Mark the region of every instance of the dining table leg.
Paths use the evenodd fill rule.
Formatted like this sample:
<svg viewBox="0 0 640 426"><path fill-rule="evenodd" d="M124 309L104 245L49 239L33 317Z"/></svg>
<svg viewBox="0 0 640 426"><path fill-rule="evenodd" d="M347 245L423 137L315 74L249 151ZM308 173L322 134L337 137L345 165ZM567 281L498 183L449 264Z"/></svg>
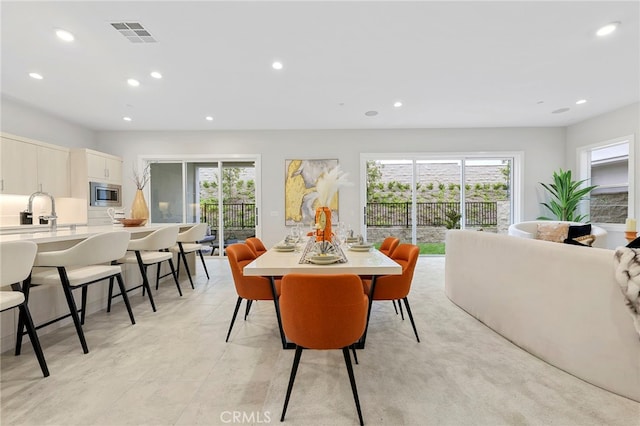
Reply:
<svg viewBox="0 0 640 426"><path fill-rule="evenodd" d="M366 323L364 332L361 338L355 345L355 349L364 349L365 345L368 328L372 308L373 296L375 294L376 280L376 275L372 276L369 300Z"/></svg>
<svg viewBox="0 0 640 426"><path fill-rule="evenodd" d="M275 284L275 277L270 277L272 292L277 319L280 334L282 343L283 349L295 349L295 344L287 341L285 336L280 313L279 302Z"/></svg>

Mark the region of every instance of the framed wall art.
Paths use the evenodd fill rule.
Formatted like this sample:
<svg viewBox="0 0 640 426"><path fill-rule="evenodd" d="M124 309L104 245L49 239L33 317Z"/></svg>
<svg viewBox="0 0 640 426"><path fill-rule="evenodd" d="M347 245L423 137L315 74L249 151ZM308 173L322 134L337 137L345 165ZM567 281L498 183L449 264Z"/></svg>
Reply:
<svg viewBox="0 0 640 426"><path fill-rule="evenodd" d="M318 206L318 193L315 188L319 178L324 174L338 166L338 159L321 159L303 160L295 159L293 160L285 160L285 225L292 226L297 224L310 225L315 221L315 211ZM338 196L337 191L330 201L328 206L337 220L338 210Z"/></svg>

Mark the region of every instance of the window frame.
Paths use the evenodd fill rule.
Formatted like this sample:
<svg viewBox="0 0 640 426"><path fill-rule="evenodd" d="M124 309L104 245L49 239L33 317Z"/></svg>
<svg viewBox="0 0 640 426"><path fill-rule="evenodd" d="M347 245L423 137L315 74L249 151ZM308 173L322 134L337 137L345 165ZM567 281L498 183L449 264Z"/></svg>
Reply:
<svg viewBox="0 0 640 426"><path fill-rule="evenodd" d="M590 155L593 150L600 149L628 142L628 196L627 217L635 217L635 152L635 138L633 134L622 136L588 145L579 147L576 152L578 167L579 180L591 180L591 166ZM599 226L608 231L621 232L625 231L625 223L591 222L595 225ZM581 203L580 210L581 214L590 214L590 200L586 200Z"/></svg>

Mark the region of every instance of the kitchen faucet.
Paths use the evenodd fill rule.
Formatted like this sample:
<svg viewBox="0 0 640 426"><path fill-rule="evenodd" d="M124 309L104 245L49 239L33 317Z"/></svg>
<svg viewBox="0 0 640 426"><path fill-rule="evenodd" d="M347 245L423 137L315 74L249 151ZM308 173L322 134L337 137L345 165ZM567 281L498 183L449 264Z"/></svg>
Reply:
<svg viewBox="0 0 640 426"><path fill-rule="evenodd" d="M55 231L57 228L57 216L55 206L55 201L53 196L45 192L37 191L30 195L28 202L27 212L33 214L33 199L39 196L43 196L48 197L51 201L51 211L49 216L42 216L42 219L45 219L49 221L51 231Z"/></svg>

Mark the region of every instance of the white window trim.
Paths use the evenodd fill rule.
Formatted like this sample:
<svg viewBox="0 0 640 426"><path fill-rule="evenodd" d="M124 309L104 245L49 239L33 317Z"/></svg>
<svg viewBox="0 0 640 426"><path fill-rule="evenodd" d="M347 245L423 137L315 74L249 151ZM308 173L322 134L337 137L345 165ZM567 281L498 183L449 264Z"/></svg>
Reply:
<svg viewBox="0 0 640 426"><path fill-rule="evenodd" d="M191 162L205 163L208 162L221 164L226 161L253 161L255 166L256 176L255 185L256 207L257 211L256 218L256 236L261 239L261 232L263 220L260 216L262 214L261 197L261 164L261 154L222 154L218 155L212 154L142 154L137 157L138 170L143 170L146 165L153 162L169 162L182 163L183 169L183 178L182 187L186 188L186 172L185 174L186 163ZM185 194L183 190L183 217L187 218ZM150 201L150 185L147 185L144 190L146 199ZM219 188L219 197L221 197L221 185ZM220 238L225 237L221 234ZM219 214L222 215L222 210Z"/></svg>
<svg viewBox="0 0 640 426"><path fill-rule="evenodd" d="M508 158L512 159L511 175L512 223L517 223L521 221L523 206L523 195L524 155L524 151L484 151L480 152L439 152L435 153L423 152L381 153L360 153L360 173L361 177L360 182L360 211L363 212L360 225L361 232L365 232L364 213L366 212L367 198L367 171L366 162L369 160L392 159L403 160L462 160L492 158ZM460 190L464 191L464 185ZM415 181L412 183L415 188Z"/></svg>
<svg viewBox="0 0 640 426"><path fill-rule="evenodd" d="M619 137L605 141L579 147L576 152L576 156L579 169L578 173L580 180L591 179L590 170L589 153L595 149L623 143L627 140L629 149L628 158L628 217L635 217L635 136L632 134L625 136ZM593 224L599 226L608 231L619 232L625 231L625 224L601 223L595 223ZM589 213L589 201L582 204L581 213Z"/></svg>

